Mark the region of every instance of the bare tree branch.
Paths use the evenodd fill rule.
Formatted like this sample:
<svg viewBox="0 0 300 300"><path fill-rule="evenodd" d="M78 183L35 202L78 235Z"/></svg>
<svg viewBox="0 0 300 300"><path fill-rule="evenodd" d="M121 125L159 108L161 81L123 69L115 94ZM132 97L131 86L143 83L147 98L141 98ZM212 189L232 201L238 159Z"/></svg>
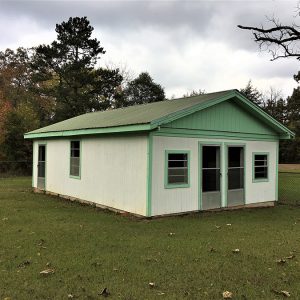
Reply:
<svg viewBox="0 0 300 300"><path fill-rule="evenodd" d="M269 28L248 26L238 25L238 28L245 30L250 30L254 37L254 41L257 42L261 51L267 50L271 53L272 57L272 61L280 58L295 57L300 61L300 33L299 26L295 24L291 26L283 25L277 20L273 17L268 19L272 24L273 26Z"/></svg>

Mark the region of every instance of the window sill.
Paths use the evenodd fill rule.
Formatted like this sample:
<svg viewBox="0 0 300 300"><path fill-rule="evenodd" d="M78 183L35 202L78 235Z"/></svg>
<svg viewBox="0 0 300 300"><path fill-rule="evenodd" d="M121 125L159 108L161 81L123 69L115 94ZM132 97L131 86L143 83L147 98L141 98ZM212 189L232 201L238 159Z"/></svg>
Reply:
<svg viewBox="0 0 300 300"><path fill-rule="evenodd" d="M82 176L75 176L69 175L69 178L75 179L79 179L80 181L81 177Z"/></svg>
<svg viewBox="0 0 300 300"><path fill-rule="evenodd" d="M269 179L268 178L265 178L261 179L253 179L252 181L253 183L264 182L269 182Z"/></svg>
<svg viewBox="0 0 300 300"><path fill-rule="evenodd" d="M165 189L169 189L180 188L189 188L190 186L190 184L167 184L169 185L165 185Z"/></svg>

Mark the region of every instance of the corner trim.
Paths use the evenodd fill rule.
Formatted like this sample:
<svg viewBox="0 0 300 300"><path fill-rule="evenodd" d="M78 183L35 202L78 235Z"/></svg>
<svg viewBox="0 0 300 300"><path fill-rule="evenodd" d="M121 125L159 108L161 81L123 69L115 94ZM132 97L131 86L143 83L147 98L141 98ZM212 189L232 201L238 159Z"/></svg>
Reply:
<svg viewBox="0 0 300 300"><path fill-rule="evenodd" d="M152 215L152 166L153 146L153 137L151 132L150 132L147 138L147 165L146 184L146 215L147 217L151 217Z"/></svg>

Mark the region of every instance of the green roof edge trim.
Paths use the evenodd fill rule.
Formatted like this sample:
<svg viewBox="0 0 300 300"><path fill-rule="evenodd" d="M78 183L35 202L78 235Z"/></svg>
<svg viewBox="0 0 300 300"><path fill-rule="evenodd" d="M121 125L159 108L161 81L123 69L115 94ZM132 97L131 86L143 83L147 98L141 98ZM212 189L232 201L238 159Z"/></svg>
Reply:
<svg viewBox="0 0 300 300"><path fill-rule="evenodd" d="M150 125L151 124L143 124L141 125L128 125L112 127L102 128L81 129L75 130L57 131L41 133L28 133L24 135L25 140L26 139L32 139L50 137L62 137L69 136L88 135L97 134L112 133L129 132L144 131L148 131L152 129Z"/></svg>

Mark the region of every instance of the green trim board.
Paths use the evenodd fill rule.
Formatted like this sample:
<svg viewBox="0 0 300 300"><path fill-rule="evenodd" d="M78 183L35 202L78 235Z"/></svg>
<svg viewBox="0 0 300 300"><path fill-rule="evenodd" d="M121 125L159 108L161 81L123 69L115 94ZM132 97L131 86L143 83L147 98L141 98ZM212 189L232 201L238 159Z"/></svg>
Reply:
<svg viewBox="0 0 300 300"><path fill-rule="evenodd" d="M279 156L279 142L277 142L276 147L276 168L275 173L276 171L275 177L276 175L275 182L275 201L278 201L278 187L279 189L278 184L278 172Z"/></svg>
<svg viewBox="0 0 300 300"><path fill-rule="evenodd" d="M191 179L190 178L190 158L191 160L190 150L165 150L165 155L164 174L164 187L165 189L182 188L189 188L190 186ZM178 184L173 184L168 182L168 155L171 154L187 154L187 159L188 177L188 183Z"/></svg>
<svg viewBox="0 0 300 300"><path fill-rule="evenodd" d="M143 105L138 105L122 109L91 113L83 115L48 126L25 134L23 138L31 138L67 136L124 132L149 131L160 127L164 125L199 111L204 110L227 100L232 99L240 104L262 121L268 126L272 127L277 133L277 138L289 138L294 136L294 133L270 116L260 108L247 99L235 89L227 91L201 95L187 98L179 99L169 100ZM113 117L111 122L109 116ZM138 117L136 112L139 112Z"/></svg>
<svg viewBox="0 0 300 300"><path fill-rule="evenodd" d="M141 125L136 125L122 126L106 128L83 129L61 131L42 133L26 133L24 136L25 139L32 139L48 137L66 137L70 136L91 135L100 134L130 132L148 131L152 129L150 124L145 124Z"/></svg>
<svg viewBox="0 0 300 300"><path fill-rule="evenodd" d="M198 210L203 210L202 199L202 147L205 146L219 146L220 148L220 170L221 178L220 183L221 201L222 206L224 202L223 183L223 175L224 171L223 168L224 150L224 143L222 142L203 141L199 141L198 144Z"/></svg>
<svg viewBox="0 0 300 300"><path fill-rule="evenodd" d="M245 156L243 157L244 163L244 185L243 183L244 189L244 198L243 196L244 206L246 202L246 173L247 175L246 168L246 145L245 143L231 142L225 142L224 145L225 149L224 153L225 167L225 173L226 175L224 179L225 189L224 195L225 199L225 207L228 207L228 148L231 147L242 147L244 152L243 155Z"/></svg>
<svg viewBox="0 0 300 300"><path fill-rule="evenodd" d="M269 182L269 171L270 167L269 162L269 152L252 152L252 181L253 183L264 182ZM266 155L267 157L267 178L265 178L255 179L255 155Z"/></svg>
<svg viewBox="0 0 300 300"><path fill-rule="evenodd" d="M146 215L147 217L151 217L152 213L152 167L153 147L153 137L151 133L152 132L150 132L147 138L147 166L146 185Z"/></svg>
<svg viewBox="0 0 300 300"><path fill-rule="evenodd" d="M71 139L69 142L70 147L69 156L70 154L69 163L69 178L76 179L81 179L81 175L82 159L82 140L80 139ZM71 175L71 146L72 142L74 142L77 141L79 142L79 176Z"/></svg>
<svg viewBox="0 0 300 300"><path fill-rule="evenodd" d="M153 135L158 136L162 136L185 137L198 138L221 139L225 139L246 140L250 140L255 141L259 140L266 141L278 141L279 137L278 135L256 134L246 133L228 132L224 131L206 130L187 129L169 128L160 128L159 130L153 131Z"/></svg>
<svg viewBox="0 0 300 300"><path fill-rule="evenodd" d="M34 187L34 181L35 165L35 144L33 144L32 159L32 187Z"/></svg>

